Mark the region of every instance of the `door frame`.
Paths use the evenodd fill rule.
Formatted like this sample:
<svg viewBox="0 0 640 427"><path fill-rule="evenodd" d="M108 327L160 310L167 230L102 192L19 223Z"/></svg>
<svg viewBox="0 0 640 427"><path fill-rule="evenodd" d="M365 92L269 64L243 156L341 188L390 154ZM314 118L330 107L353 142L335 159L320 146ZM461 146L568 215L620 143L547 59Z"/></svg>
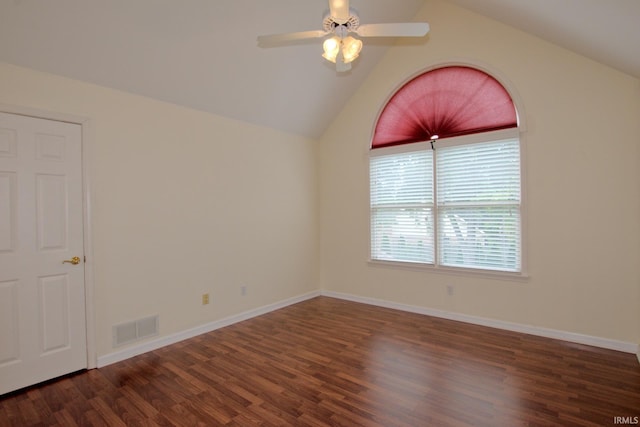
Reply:
<svg viewBox="0 0 640 427"><path fill-rule="evenodd" d="M87 359L87 369L93 369L97 367L97 361L95 327L94 282L92 224L90 172L91 168L90 155L92 136L90 119L86 117L34 108L0 103L0 112L56 121L76 124L81 126L81 161L82 175L83 237L84 255L86 259L84 266L85 306Z"/></svg>

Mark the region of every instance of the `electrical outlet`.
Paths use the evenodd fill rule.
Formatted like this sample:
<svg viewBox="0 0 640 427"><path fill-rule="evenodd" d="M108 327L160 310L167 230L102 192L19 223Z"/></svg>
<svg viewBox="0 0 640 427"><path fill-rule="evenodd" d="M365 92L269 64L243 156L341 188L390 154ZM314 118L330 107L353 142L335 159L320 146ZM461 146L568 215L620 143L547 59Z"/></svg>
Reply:
<svg viewBox="0 0 640 427"><path fill-rule="evenodd" d="M241 288L241 294L242 296L246 296L247 292L247 287L246 285L242 285Z"/></svg>
<svg viewBox="0 0 640 427"><path fill-rule="evenodd" d="M451 285L447 285L447 295L451 296L454 295L454 287Z"/></svg>
<svg viewBox="0 0 640 427"><path fill-rule="evenodd" d="M202 305L206 305L209 304L209 293L204 293L206 294L202 294Z"/></svg>

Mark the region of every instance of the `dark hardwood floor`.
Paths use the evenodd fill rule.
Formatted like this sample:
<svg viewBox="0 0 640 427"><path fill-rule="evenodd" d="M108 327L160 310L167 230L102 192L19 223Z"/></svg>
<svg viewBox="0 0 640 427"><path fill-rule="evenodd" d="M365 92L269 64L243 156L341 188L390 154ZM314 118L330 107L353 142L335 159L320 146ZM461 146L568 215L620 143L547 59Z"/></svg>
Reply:
<svg viewBox="0 0 640 427"><path fill-rule="evenodd" d="M392 310L324 297L320 297L105 367L72 375L0 397L0 426L120 426L124 425L227 426L355 426L599 426L616 425L616 417L640 417L640 365L634 355Z"/></svg>

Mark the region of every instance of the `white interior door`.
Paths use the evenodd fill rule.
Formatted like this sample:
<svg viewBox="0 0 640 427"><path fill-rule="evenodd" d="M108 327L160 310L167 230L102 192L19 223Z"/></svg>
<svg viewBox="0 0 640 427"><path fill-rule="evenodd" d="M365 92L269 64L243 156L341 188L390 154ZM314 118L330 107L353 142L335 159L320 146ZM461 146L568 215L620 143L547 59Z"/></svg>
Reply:
<svg viewBox="0 0 640 427"><path fill-rule="evenodd" d="M4 113L0 113L0 395L8 392L87 367L84 272L81 131L80 125ZM79 257L79 263L62 262Z"/></svg>

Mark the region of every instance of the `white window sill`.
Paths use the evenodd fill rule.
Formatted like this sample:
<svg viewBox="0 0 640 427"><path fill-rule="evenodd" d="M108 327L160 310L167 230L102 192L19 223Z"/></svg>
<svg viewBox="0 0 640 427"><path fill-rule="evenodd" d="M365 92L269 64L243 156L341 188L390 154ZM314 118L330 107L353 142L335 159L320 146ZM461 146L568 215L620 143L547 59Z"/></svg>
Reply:
<svg viewBox="0 0 640 427"><path fill-rule="evenodd" d="M469 277L494 279L512 281L525 282L529 280L529 275L523 272L508 272L455 267L437 266L429 264L390 261L376 260L369 260L368 265L372 267L379 268L399 269L425 272L449 275L464 276Z"/></svg>

